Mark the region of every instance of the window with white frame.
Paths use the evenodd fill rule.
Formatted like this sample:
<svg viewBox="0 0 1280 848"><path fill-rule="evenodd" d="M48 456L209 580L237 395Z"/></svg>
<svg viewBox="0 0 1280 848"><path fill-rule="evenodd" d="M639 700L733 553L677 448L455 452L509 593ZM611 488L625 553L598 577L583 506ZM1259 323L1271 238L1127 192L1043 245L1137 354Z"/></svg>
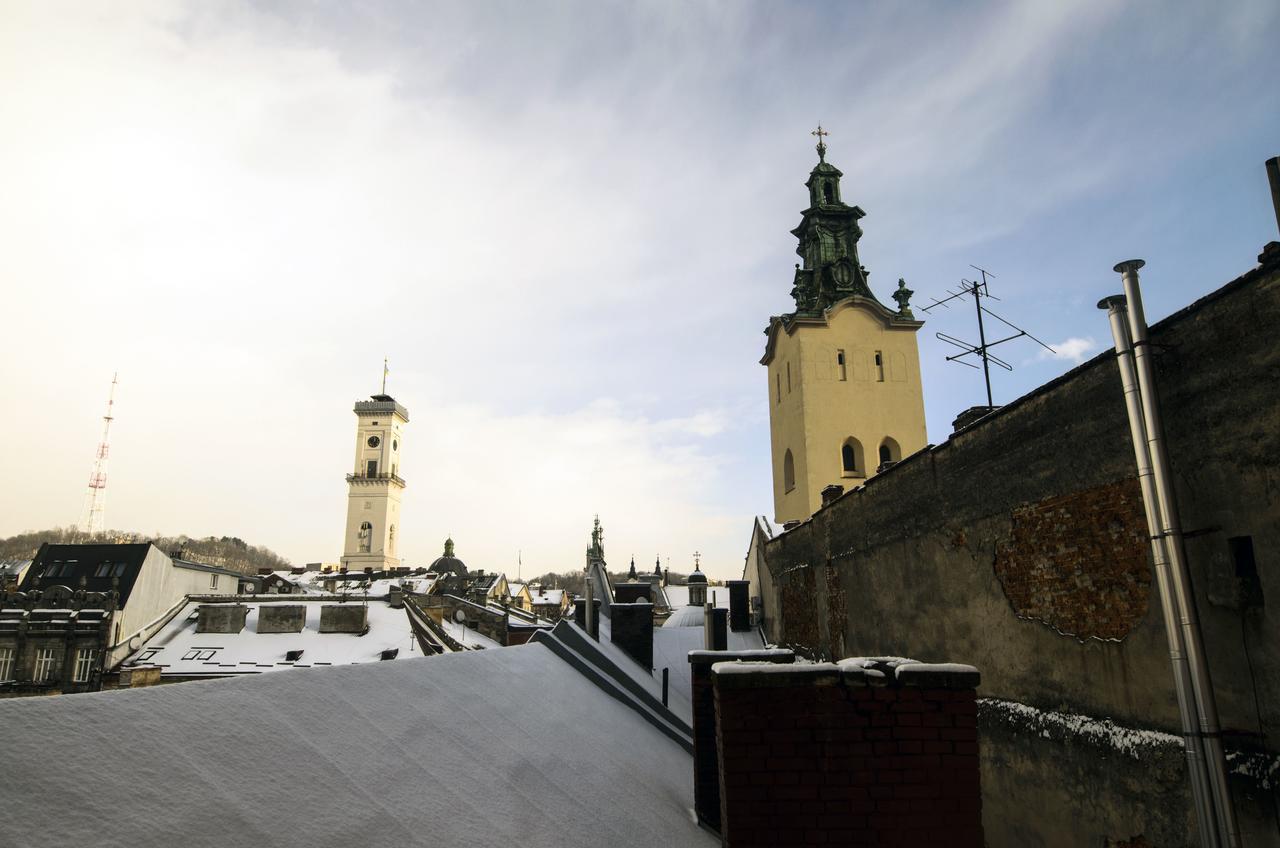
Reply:
<svg viewBox="0 0 1280 848"><path fill-rule="evenodd" d="M92 676L93 667L99 653L97 649L80 649L77 654L76 663L74 671L73 682L81 683L88 682Z"/></svg>
<svg viewBox="0 0 1280 848"><path fill-rule="evenodd" d="M0 648L0 682L6 682L13 680L14 656L14 648Z"/></svg>
<svg viewBox="0 0 1280 848"><path fill-rule="evenodd" d="M218 584L218 574L211 574L210 587L212 589L216 589Z"/></svg>
<svg viewBox="0 0 1280 848"><path fill-rule="evenodd" d="M56 660L56 649L50 648L44 648L37 651L33 681L38 683L47 682L52 679Z"/></svg>

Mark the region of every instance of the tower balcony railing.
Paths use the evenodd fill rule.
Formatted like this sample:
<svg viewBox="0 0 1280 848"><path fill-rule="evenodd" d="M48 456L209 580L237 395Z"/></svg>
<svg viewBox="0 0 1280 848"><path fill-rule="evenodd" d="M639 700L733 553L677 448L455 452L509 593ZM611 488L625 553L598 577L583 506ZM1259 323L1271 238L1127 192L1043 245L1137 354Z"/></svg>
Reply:
<svg viewBox="0 0 1280 848"><path fill-rule="evenodd" d="M401 486L406 486L405 481L396 474L388 473L383 473L369 474L365 473L349 474L345 476L348 483L363 482L391 481Z"/></svg>

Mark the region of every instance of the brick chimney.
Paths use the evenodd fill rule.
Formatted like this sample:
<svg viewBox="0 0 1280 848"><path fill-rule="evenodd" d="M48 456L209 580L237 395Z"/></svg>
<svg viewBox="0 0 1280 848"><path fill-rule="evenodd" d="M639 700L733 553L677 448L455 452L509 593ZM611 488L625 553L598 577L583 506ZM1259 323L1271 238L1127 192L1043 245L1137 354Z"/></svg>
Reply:
<svg viewBox="0 0 1280 848"><path fill-rule="evenodd" d="M794 653L787 649L769 649L765 650L736 652L716 651L691 651L688 656L691 672L692 726L693 732L695 785L695 811L700 822L718 830L720 826L721 807L720 800L719 755L717 750L715 701L711 681L711 669L714 664L728 660L738 660L751 662L788 664L794 662Z"/></svg>
<svg viewBox="0 0 1280 848"><path fill-rule="evenodd" d="M611 606L611 641L648 671L653 671L653 605L647 601L620 603L615 601Z"/></svg>
<svg viewBox="0 0 1280 848"><path fill-rule="evenodd" d="M724 845L738 848L799 844L940 845L980 848L983 844L975 695L980 673L971 666L857 659L833 663L780 666L763 662L716 662L710 670L718 751L723 752L719 767L720 828ZM695 691L695 758L697 754L697 696Z"/></svg>
<svg viewBox="0 0 1280 848"><path fill-rule="evenodd" d="M831 484L821 489L821 505L825 507L837 500L844 492L843 486L839 484Z"/></svg>
<svg viewBox="0 0 1280 848"><path fill-rule="evenodd" d="M750 581L744 580L728 580L727 584L729 595L729 626L732 631L739 632L750 630Z"/></svg>
<svg viewBox="0 0 1280 848"><path fill-rule="evenodd" d="M728 610L721 608L714 607L708 602L704 608L704 648L709 651L727 651L727 638Z"/></svg>

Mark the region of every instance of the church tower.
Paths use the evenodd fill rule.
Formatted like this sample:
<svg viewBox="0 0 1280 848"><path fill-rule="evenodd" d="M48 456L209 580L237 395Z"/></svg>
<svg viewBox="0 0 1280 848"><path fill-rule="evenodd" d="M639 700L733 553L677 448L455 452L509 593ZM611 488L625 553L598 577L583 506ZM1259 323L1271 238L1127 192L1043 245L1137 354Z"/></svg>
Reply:
<svg viewBox="0 0 1280 848"><path fill-rule="evenodd" d="M901 278L893 295L898 310L885 307L869 288L869 272L859 262L857 250L864 210L843 202L840 183L842 172L826 161L825 130L817 129L819 162L808 178L809 203L794 231L802 264L797 264L792 291L795 311L770 318L763 364L767 367L775 514L777 522L808 519L821 505L823 489L835 483L848 490L927 444L916 332L924 323L915 319L909 307L910 292Z"/></svg>
<svg viewBox="0 0 1280 848"><path fill-rule="evenodd" d="M342 567L350 571L360 571L370 567L376 571L398 567L401 561L398 553L401 495L406 483L399 475L400 456L403 446L403 428L408 422L408 411L390 396L384 393L371 396L370 401L357 401L354 406L357 422L354 469L346 478L349 485L349 496Z"/></svg>

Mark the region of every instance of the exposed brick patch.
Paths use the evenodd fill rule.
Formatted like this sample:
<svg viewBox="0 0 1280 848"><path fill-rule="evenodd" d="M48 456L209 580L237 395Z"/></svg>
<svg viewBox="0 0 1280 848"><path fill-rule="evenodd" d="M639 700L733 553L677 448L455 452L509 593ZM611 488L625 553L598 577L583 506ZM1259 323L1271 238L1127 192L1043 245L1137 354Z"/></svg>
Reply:
<svg viewBox="0 0 1280 848"><path fill-rule="evenodd" d="M1151 582L1145 520L1140 488L1135 478L1021 506L1013 511L1011 536L997 545L994 567L1004 592L1018 617L1045 623L1061 633L1079 638L1122 640L1147 613Z"/></svg>
<svg viewBox="0 0 1280 848"><path fill-rule="evenodd" d="M846 595L841 583L839 570L834 563L829 562L826 567L827 617L829 635L828 646L828 657L842 657L846 655L844 642L847 625L847 604Z"/></svg>
<svg viewBox="0 0 1280 848"><path fill-rule="evenodd" d="M816 593L816 580L813 567L803 566L792 570L781 576L780 598L781 612L780 620L786 624L781 638L787 645L805 649L805 653L813 654L819 650L820 641L819 616L815 607Z"/></svg>

